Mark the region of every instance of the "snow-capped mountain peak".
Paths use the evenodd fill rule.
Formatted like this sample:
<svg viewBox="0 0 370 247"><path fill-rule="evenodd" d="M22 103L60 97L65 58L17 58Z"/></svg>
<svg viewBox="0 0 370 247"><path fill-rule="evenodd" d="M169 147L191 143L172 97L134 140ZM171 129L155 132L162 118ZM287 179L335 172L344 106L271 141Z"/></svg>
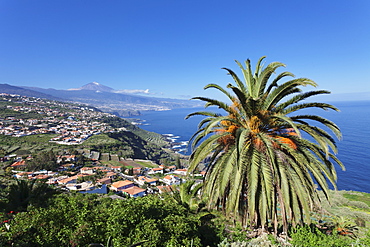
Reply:
<svg viewBox="0 0 370 247"><path fill-rule="evenodd" d="M98 92L113 92L114 90L114 89L107 86L101 84L97 82L91 82L93 83L89 83L79 88L73 89L68 89L71 90L90 90Z"/></svg>

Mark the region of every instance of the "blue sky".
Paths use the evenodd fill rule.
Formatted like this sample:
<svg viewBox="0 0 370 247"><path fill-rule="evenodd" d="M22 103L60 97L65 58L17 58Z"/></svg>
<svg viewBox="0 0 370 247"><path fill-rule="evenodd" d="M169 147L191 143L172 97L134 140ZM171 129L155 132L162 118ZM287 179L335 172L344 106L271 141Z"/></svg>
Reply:
<svg viewBox="0 0 370 247"><path fill-rule="evenodd" d="M74 88L95 81L118 90L149 90L150 96L178 98L189 98L195 96L219 97L211 90L204 91L203 87L210 82L225 86L232 80L221 67L227 67L239 72L234 60L244 61L249 57L254 65L260 56L267 56L266 63L280 61L287 65L286 70L293 73L298 77L306 77L314 80L319 84L319 88L329 90L336 94L358 92L370 92L370 0L306 1L276 1L160 0L153 1L145 0L112 0L108 1L84 0L1 0L0 6L0 82L12 85L62 89Z"/></svg>

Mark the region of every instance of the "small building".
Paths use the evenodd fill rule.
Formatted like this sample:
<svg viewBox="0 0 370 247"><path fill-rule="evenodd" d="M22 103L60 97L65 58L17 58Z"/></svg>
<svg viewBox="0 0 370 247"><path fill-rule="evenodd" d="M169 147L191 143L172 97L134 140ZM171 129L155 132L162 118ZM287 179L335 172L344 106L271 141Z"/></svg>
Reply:
<svg viewBox="0 0 370 247"><path fill-rule="evenodd" d="M104 166L94 166L93 169L97 171L98 170L103 171L108 169L108 167Z"/></svg>
<svg viewBox="0 0 370 247"><path fill-rule="evenodd" d="M168 185L179 185L181 183L181 179L178 176L174 175L169 175L165 176L162 180L162 182Z"/></svg>
<svg viewBox="0 0 370 247"><path fill-rule="evenodd" d="M98 185L99 184L111 184L112 183L112 179L107 177L103 177L105 178L102 178L96 181Z"/></svg>
<svg viewBox="0 0 370 247"><path fill-rule="evenodd" d="M117 175L117 173L113 172L107 172L105 176L106 177L111 179L115 179Z"/></svg>
<svg viewBox="0 0 370 247"><path fill-rule="evenodd" d="M58 171L65 171L69 169L71 169L75 167L75 165L71 163L67 164L64 164L60 166L59 165Z"/></svg>
<svg viewBox="0 0 370 247"><path fill-rule="evenodd" d="M33 172L19 172L14 175L17 179L24 178L28 178L33 176Z"/></svg>
<svg viewBox="0 0 370 247"><path fill-rule="evenodd" d="M134 186L134 183L132 181L126 180L121 180L116 182L111 185L111 190L117 191L121 191L125 189L127 189Z"/></svg>
<svg viewBox="0 0 370 247"><path fill-rule="evenodd" d="M94 168L90 167L84 167L80 169L80 173L82 174L86 174L91 175L95 174L95 172Z"/></svg>
<svg viewBox="0 0 370 247"><path fill-rule="evenodd" d="M111 166L111 169L116 172L121 172L122 168L121 166Z"/></svg>
<svg viewBox="0 0 370 247"><path fill-rule="evenodd" d="M141 167L134 167L135 168L132 168L134 176L135 175L141 174Z"/></svg>
<svg viewBox="0 0 370 247"><path fill-rule="evenodd" d="M79 192L81 193L97 194L106 194L108 193L108 189L106 184L103 184L101 188L96 188L92 190L82 191Z"/></svg>
<svg viewBox="0 0 370 247"><path fill-rule="evenodd" d="M171 172L175 171L176 170L176 166L174 165L170 166L169 165L166 169L166 171Z"/></svg>
<svg viewBox="0 0 370 247"><path fill-rule="evenodd" d="M72 190L85 191L94 190L95 188L94 184L90 181L87 181L85 182L80 183L76 184L78 183L67 184L66 187L67 189Z"/></svg>
<svg viewBox="0 0 370 247"><path fill-rule="evenodd" d="M173 171L174 174L183 175L181 176L186 176L187 172L187 169L177 169Z"/></svg>
<svg viewBox="0 0 370 247"><path fill-rule="evenodd" d="M127 189L122 190L123 193L129 195L131 197L135 197L133 198L145 196L146 191L145 189L141 189L141 188L137 186L133 186Z"/></svg>
<svg viewBox="0 0 370 247"><path fill-rule="evenodd" d="M144 185L146 183L150 185L151 185L155 186L158 181L158 179L153 178L149 178L145 176L139 176L136 180L135 178L135 182L136 182L140 185Z"/></svg>
<svg viewBox="0 0 370 247"><path fill-rule="evenodd" d="M26 166L26 164L25 160L19 160L21 161L17 161L13 163L10 167L18 169L18 168L22 168Z"/></svg>
<svg viewBox="0 0 370 247"><path fill-rule="evenodd" d="M77 182L77 180L78 176L76 175L74 176L68 177L57 181L58 184L61 185L73 184Z"/></svg>
<svg viewBox="0 0 370 247"><path fill-rule="evenodd" d="M52 184L58 184L58 180L60 180L60 178L56 177L52 177L51 179L50 177L46 183L51 185Z"/></svg>
<svg viewBox="0 0 370 247"><path fill-rule="evenodd" d="M45 180L50 178L52 176L45 174L40 174L35 176L34 175L33 179Z"/></svg>
<svg viewBox="0 0 370 247"><path fill-rule="evenodd" d="M61 156L57 156L57 162L58 164L62 162L74 162L78 159L76 159L76 155L59 155Z"/></svg>
<svg viewBox="0 0 370 247"><path fill-rule="evenodd" d="M157 174L158 173L163 174L163 168L159 167L157 168L151 168L148 173L149 174Z"/></svg>

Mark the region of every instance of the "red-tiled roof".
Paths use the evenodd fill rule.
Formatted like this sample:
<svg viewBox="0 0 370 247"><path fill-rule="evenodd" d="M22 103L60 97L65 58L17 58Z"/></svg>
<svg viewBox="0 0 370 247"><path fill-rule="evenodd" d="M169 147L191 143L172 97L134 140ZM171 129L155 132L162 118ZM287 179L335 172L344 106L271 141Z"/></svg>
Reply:
<svg viewBox="0 0 370 247"><path fill-rule="evenodd" d="M175 171L186 172L187 172L187 169L178 169Z"/></svg>
<svg viewBox="0 0 370 247"><path fill-rule="evenodd" d="M142 189L136 186L132 186L134 187L131 187L127 189L122 190L122 191L127 193L133 196L135 195L146 191L145 189Z"/></svg>
<svg viewBox="0 0 370 247"><path fill-rule="evenodd" d="M21 161L14 162L11 166L11 167L24 166L26 165L25 160L21 160Z"/></svg>
<svg viewBox="0 0 370 247"><path fill-rule="evenodd" d="M69 182L78 178L78 176L76 175L74 176L72 176L58 181L59 184L65 184Z"/></svg>
<svg viewBox="0 0 370 247"><path fill-rule="evenodd" d="M93 170L93 168L91 167L84 167L80 169L84 171L87 170Z"/></svg>
<svg viewBox="0 0 370 247"><path fill-rule="evenodd" d="M122 181L118 181L112 184L113 187L118 188L131 184L133 184L133 182L128 180L120 180Z"/></svg>
<svg viewBox="0 0 370 247"><path fill-rule="evenodd" d="M99 183L111 183L111 179L106 177L104 178L102 178L96 181Z"/></svg>
<svg viewBox="0 0 370 247"><path fill-rule="evenodd" d="M146 176L140 176L139 175L138 180L141 180L149 183L158 181L158 179L145 177Z"/></svg>
<svg viewBox="0 0 370 247"><path fill-rule="evenodd" d="M36 179L47 179L51 176L47 175L41 174L34 177Z"/></svg>

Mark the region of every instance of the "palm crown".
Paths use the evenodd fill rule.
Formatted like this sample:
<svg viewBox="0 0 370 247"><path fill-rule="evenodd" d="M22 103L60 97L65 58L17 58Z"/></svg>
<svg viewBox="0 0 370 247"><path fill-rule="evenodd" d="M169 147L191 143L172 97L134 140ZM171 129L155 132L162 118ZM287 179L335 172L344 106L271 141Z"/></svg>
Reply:
<svg viewBox="0 0 370 247"><path fill-rule="evenodd" d="M298 110L309 108L315 108L339 110L333 106L325 103L312 103L304 101L311 96L330 93L324 90L302 92L301 86L317 86L315 82L306 78L297 78L281 82L284 77L295 77L290 72L283 72L272 78L277 69L286 66L279 62L273 62L264 67L262 63L265 57L261 57L253 74L249 60L245 60L245 67L237 61L243 76L244 82L230 69L225 68L234 80L235 84L228 84L229 91L215 84L206 85L205 89L214 88L225 94L230 99L230 104L204 97L194 97L205 102L205 107L216 106L225 111L226 115L208 111L196 112L186 116L201 115L206 117L199 123L198 130L191 139L194 150L191 155L189 171L193 172L201 162L208 158L207 173L204 184L203 193L207 196L209 208L222 208L225 213L240 220L251 226L264 228L271 224L276 227L282 222L285 232L289 222L294 224L310 221L309 213L319 201L315 183L316 183L328 197L328 180L335 187L337 177L334 164L338 164L344 169L343 165L336 157L337 148L334 139L326 130L331 130L339 139L341 135L339 128L333 122L316 115L296 115Z"/></svg>

